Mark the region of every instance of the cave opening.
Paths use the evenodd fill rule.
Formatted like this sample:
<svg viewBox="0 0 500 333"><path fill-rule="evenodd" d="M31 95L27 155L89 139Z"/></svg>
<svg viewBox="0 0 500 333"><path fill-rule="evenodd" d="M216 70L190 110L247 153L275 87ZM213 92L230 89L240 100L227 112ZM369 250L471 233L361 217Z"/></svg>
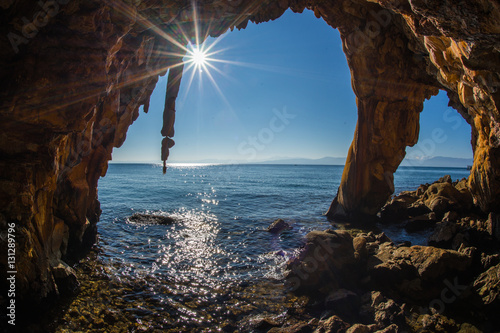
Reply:
<svg viewBox="0 0 500 333"><path fill-rule="evenodd" d="M342 48L339 32L315 17L312 11L307 10L300 14L288 10L283 16L272 22L248 25L245 29L228 32L217 39L209 37L207 44L218 43L211 51L215 52L213 65L216 69L208 67L209 73L200 73L193 68L184 71L179 94L176 102L175 139L176 145L172 148L169 162L220 162L251 163L269 160L298 158L319 159L327 156L345 158L356 123L356 98L352 90L350 74ZM118 162L132 161L147 162L157 161L161 138L159 131L154 130L161 121L161 113L164 103L167 76L163 76L159 81L152 95L149 114L139 117L130 128L123 146L113 151L113 161ZM286 128L282 129L280 123L270 124L276 113L293 113L294 120L284 119ZM345 163L338 158L338 164Z"/></svg>
<svg viewBox="0 0 500 333"><path fill-rule="evenodd" d="M349 147L348 141L355 129L356 113L355 96L350 85L351 77L343 52L339 32L309 10L299 14L289 10L276 21L258 24L251 23L245 29L232 31L216 38L208 37L204 44L222 41L213 51L215 62L203 69L194 67L184 71L177 106L175 146L169 162L242 163L259 163L270 159L281 160L291 164L297 152L297 148L311 154L311 148L321 146L323 154L309 155L309 159L319 159L328 155L334 149L335 164L342 164ZM158 132L152 130L160 121L160 111L163 106L167 79L167 74L159 80L152 95L149 115L140 117L129 130L123 147L114 150L113 162L154 162L158 154L161 137ZM441 134L442 129L434 124L433 131L421 133L421 142L414 147L407 147L408 152L401 165L422 166L426 160L436 155L436 145L443 146L443 141L450 141L447 134ZM290 126L289 132L302 134L284 136L281 130L277 133L271 133L266 122L273 120L277 108L270 105L282 105L286 111L286 104L297 105L308 112L299 112L300 126ZM425 102L425 115L433 113L442 106L447 98L442 91L439 96ZM450 114L449 108L442 117L441 122L451 123L454 131L467 125L461 116ZM309 102L326 97L331 98L319 107ZM310 71L311 64L323 63L323 70L320 74L317 67ZM260 45L245 42L245 38L260 41ZM280 31L276 26L283 25L283 20L287 31ZM319 55L330 57L332 66ZM294 46L285 40L294 36ZM313 142L303 139L309 136L317 139ZM287 80L299 81L297 85L291 85ZM427 117L425 125L436 121ZM438 99L442 102L439 106L431 101ZM311 43L310 36L320 33ZM315 123L304 124L310 119L316 119ZM288 67L276 65L287 61ZM291 98L285 94L299 97L283 103ZM284 84L290 85L290 89L283 88ZM317 112L321 107L328 111ZM256 119L261 121L257 124L252 124ZM451 150L440 148L438 152ZM332 160L322 159L328 164Z"/></svg>
<svg viewBox="0 0 500 333"><path fill-rule="evenodd" d="M425 161L434 158L450 158L450 162L449 166L459 167L463 168L472 165L473 160L471 138L471 129L470 125L464 117L455 109L449 105L449 99L445 91L441 90L438 95L432 97L428 100L424 102L424 108L420 115L420 121L419 140L415 146L407 148L406 164L404 161L401 165L418 166L426 165ZM436 163L427 163L428 166L434 166L439 167L440 165L436 159ZM453 163L453 158L457 158L457 163Z"/></svg>
<svg viewBox="0 0 500 333"><path fill-rule="evenodd" d="M295 15L289 11L275 22L249 26L243 30L226 33L218 45L225 52L217 53L224 68L213 71L210 77L196 68L184 72L177 103L175 146L170 157L170 167L174 177L181 177L184 182L197 186L199 191L188 190L186 195L192 198L190 207L165 208L160 202L151 204L150 195L159 196L161 191L169 191L175 195L164 197L162 202L175 202L182 184L154 176L155 184L150 183L151 172L145 171L129 172L128 177L136 177L136 181L120 180L121 187L140 187L130 198L133 208L122 210L118 219L122 221L135 212L159 214L172 214L181 218L203 217L186 228L193 234L197 227L211 236L207 238L201 235L194 237L181 248L187 252L180 257L188 257L190 253L200 251L205 254L210 250L207 243L214 242L222 228L214 207L224 204L232 194L236 201L237 215L221 218L260 224L260 228L264 229L274 213L276 217L287 215L303 222L313 222L311 218L292 214L288 207L293 206L296 193L292 191L281 194L275 189L283 185L269 178L264 181L277 187L263 186L268 193L250 192L256 188L252 182L239 184L247 187L242 191L226 192L213 183L222 181L231 184L232 177L240 177L238 173L255 172L244 167L222 167L212 175L203 168L216 164L264 162L273 155L258 156L267 150L278 154L298 148L309 150L314 146L323 145L330 149L332 141L338 144L340 138L328 137L325 133L340 135L344 139L343 152L347 151L355 128L356 114L355 96L352 90L350 72L345 60L338 31L315 18L310 11ZM138 158L135 162L150 162L157 160L161 137L158 129L167 81L166 75L159 81L151 98L149 115L142 115L130 129L124 145L113 153L115 162L134 162L129 157ZM274 139L279 140L282 130L277 131L272 139L262 134L261 142L269 145L261 149L256 145L251 146L250 134L258 139L260 130L270 128L269 119L273 120L275 108L260 106L280 104L282 99L295 108L302 119L314 119L316 123L302 121L289 127L293 135L281 140L287 143L274 150ZM320 24L329 33L334 32L334 42L301 44L297 37L298 31L277 32L269 27L287 20L309 34L316 31L310 27L303 29L304 19ZM314 168L303 171L313 179L322 173L325 177L311 182L318 188L328 188L327 195L313 196L304 202L311 205L320 198L326 204L340 184L341 167L329 174ZM422 161L437 154L435 150L429 152L428 145L417 146L410 148L403 165L417 166L415 160ZM317 65L318 54L324 54L331 59L343 59L344 65L340 69L338 61L321 72L308 71L307 65ZM434 127L430 132L424 127L421 139L426 143L430 134L435 144L444 144L442 132L436 142L434 130L441 130L434 117L423 120L427 127ZM244 203L251 198L245 194L262 196L269 207L261 206L260 214L253 213ZM423 113L428 114L439 112L448 98L442 93L429 101L439 100L439 104L426 102ZM443 123L451 124L453 131L468 125L447 110L441 117ZM329 99L324 112L318 112L310 105L311 99L325 98ZM294 35L293 46L284 45L293 51L286 52L277 40ZM417 188L422 178L406 175L411 180L400 189ZM109 182L100 200L115 196ZM264 45L244 44L248 35ZM287 59L288 67L277 66L287 55L300 61ZM297 84L289 89L283 89L285 81L296 80ZM313 210L319 217L327 209L314 206ZM109 237L114 237L114 225L103 232ZM302 143L307 134L319 141ZM293 199L281 203L272 201L283 196ZM228 151L234 154L216 158L221 151ZM202 260L194 266L215 266ZM316 226L328 226L328 222L315 220ZM301 68L301 73L295 73L289 68ZM103 213L103 219L114 219L107 213ZM239 63L245 70L239 71L234 68ZM149 183L148 188L140 189L141 183ZM298 54L294 47L308 50ZM214 229L207 227L207 220L215 225ZM289 94L297 98L288 102ZM312 86L311 82L317 82L321 87ZM261 120L253 125L249 123L256 119ZM104 205L110 212L117 210ZM239 48L229 47L239 42ZM266 50L254 55L255 50ZM110 170L117 170L117 166L112 165ZM299 111L298 106L302 106L305 112ZM200 240L198 247L193 239ZM335 96L332 91L345 96ZM324 156L312 155L312 159ZM440 147L439 152L448 150ZM345 157L337 162L344 163ZM163 262L170 262L168 256ZM337 179L332 181L332 173ZM299 187L305 184L292 184ZM336 129L332 124L341 126Z"/></svg>
<svg viewBox="0 0 500 333"><path fill-rule="evenodd" d="M77 319L63 319L76 330L78 325L94 325L84 318L94 310L95 298L120 299L131 297L140 302L143 294L127 295L130 285L176 294L160 326L212 324L222 310L211 306L228 297L223 287L246 288L250 285L235 283L240 274L263 263L269 268L281 266L308 230L300 221L317 226L319 222L302 212L324 213L313 203L329 201L338 187L338 193L328 212L328 217L356 220L376 215L394 190L394 175L405 155L406 147L417 144L423 102L444 88L452 104L472 127L473 165L468 181L423 187L424 194L434 189L463 194L466 202L465 233L472 228L479 232L456 238L443 251L425 247L434 253L463 248L459 260L475 290L486 310L491 300L484 288L483 270L499 269L495 255L500 237L499 198L500 145L498 32L498 4L488 0L478 7L467 3L416 1L304 1L300 0L174 1L57 1L33 6L24 0L2 2L1 64L0 116L3 129L0 147L2 226L9 225L9 242L16 245L15 263L2 256L2 281L6 281L7 264L15 265L16 295L26 303L34 303L78 284L74 270L70 267L95 240L98 218L107 219L108 245L120 258L101 270L115 270L134 281L115 295L103 278L91 286L98 296L87 299L90 311ZM228 28L245 28L279 18L289 8L298 13L308 9L339 31L350 72L344 83L350 82L355 96L357 113L347 135L357 122L343 171L318 177L318 166L288 166L283 174L271 172L268 166L242 167L244 176L228 187L213 188L214 181L236 175L235 171L223 167L209 175L206 170L171 167L177 178L167 184L156 169L133 166L115 185L101 187L113 174L100 180L101 198L108 197L117 208L111 209L97 200L97 182L106 173L113 148L121 146L142 105L146 110L158 79L180 54L162 40L167 31L192 24L195 5L214 36L222 35ZM227 121L232 110L221 105L216 112L202 112L207 106L200 89L189 101L178 100L179 118L174 158L182 159L182 144L197 146L187 157L213 158L215 149L230 144L233 154L265 159L282 137L293 147L276 150L296 153L297 147L318 158L318 147L340 139L318 135L320 126L342 136L342 132L331 127L336 114L311 113L283 129L265 117L242 117L263 111L276 117L274 110L296 112L293 108L308 109L311 105L301 105L301 94L316 96L306 77L305 87L293 94L294 102L270 101L267 106L241 114L241 127ZM163 213L161 203L151 201L175 202L181 198L199 208L168 211L183 222L166 226L138 225L125 221L131 213L127 200L142 200L137 209ZM180 307L177 296L200 281L198 276L229 277L229 280L209 281L207 290L216 290L202 305L191 302L199 295L192 293ZM425 209L425 220L446 218L453 224L451 211L443 210L443 198L421 198L417 210ZM262 232L273 218L289 217L293 232L286 228L279 236ZM98 326L110 318L115 323L127 323L125 316L102 312L91 318ZM158 303L152 296L153 311L132 311L148 322ZM217 138L218 128L233 127L238 133ZM424 135L414 151L429 152L429 143ZM141 116L154 122L142 136L157 132L158 118ZM263 252L256 256L238 256L252 246ZM278 85L283 93L294 91L276 83L264 92L272 95ZM287 186L286 202L279 202L277 189ZM166 286L148 273L167 273ZM181 132L183 116L197 124ZM430 131L434 146L444 139L442 134ZM314 183L295 181L296 174L320 181ZM194 99L194 115L181 110ZM146 143L132 155L146 157ZM307 130L312 130L320 142L308 141ZM480 255L489 260L465 267ZM151 155L158 159L160 136ZM124 331L138 328L133 317ZM439 271L449 273L455 268L453 263ZM263 95L246 97L249 102L259 101ZM439 283L446 277L441 275L427 285ZM409 202L393 200L394 208ZM412 251L406 244L394 251ZM233 214L240 205L245 216ZM249 75L246 83L260 84ZM213 210L222 209L225 215L221 218ZM207 89L204 94L214 96L219 93ZM299 35L303 23L299 23L294 35ZM238 83L220 90L238 89ZM237 192L241 201L229 201ZM343 233L319 234L330 238ZM414 278L435 278L434 273ZM173 137L169 128L161 136ZM79 305L69 314L77 317ZM262 83L270 85L275 74ZM217 247L218 239L229 247ZM355 244L346 236L349 249ZM365 241L373 243L373 237L367 235ZM274 285L264 291L272 295ZM395 295L406 290L404 283ZM265 125L251 123L259 118ZM264 272L254 270L251 278ZM123 167L112 163L110 170ZM307 124L316 117L320 123ZM212 131L202 137L204 128ZM177 257L176 246L183 251Z"/></svg>

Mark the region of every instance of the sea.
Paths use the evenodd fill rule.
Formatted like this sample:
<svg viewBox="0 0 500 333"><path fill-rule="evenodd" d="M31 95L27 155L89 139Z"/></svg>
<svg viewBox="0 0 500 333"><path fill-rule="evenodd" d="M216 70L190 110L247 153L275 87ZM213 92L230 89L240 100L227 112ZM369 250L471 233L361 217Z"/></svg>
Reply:
<svg viewBox="0 0 500 333"><path fill-rule="evenodd" d="M159 307L172 315L161 323L152 323L147 315L138 315L138 319L160 327L208 327L232 317L234 325L240 325L245 315L252 316L253 311L241 313L235 311L247 304L256 307L258 302L246 299L244 293L224 292L233 288L251 287L271 281L274 287L282 281L286 262L297 254L304 242L304 237L309 231L342 228L342 224L330 222L324 215L337 191L344 166L300 165L241 165L177 164L169 165L167 173L163 176L161 166L154 164L110 164L106 176L99 180L98 195L102 210L101 220L98 224L98 259L103 265L108 276L123 283L143 281L144 288L133 296L150 315ZM470 172L465 168L400 167L394 176L396 193L406 190L415 190L420 184L431 183L445 175L449 175L455 180L467 177ZM169 225L138 224L130 222L128 218L136 213L172 216L176 222ZM414 244L426 244L426 234L408 234L402 229L381 228L395 242L410 241ZM265 229L278 217L291 224L291 228L279 234L268 233ZM271 303L277 296L269 288L258 297L259 290L253 289L254 297L264 299L263 304ZM273 309L263 309L264 313L272 313ZM220 306L210 308L208 304Z"/></svg>

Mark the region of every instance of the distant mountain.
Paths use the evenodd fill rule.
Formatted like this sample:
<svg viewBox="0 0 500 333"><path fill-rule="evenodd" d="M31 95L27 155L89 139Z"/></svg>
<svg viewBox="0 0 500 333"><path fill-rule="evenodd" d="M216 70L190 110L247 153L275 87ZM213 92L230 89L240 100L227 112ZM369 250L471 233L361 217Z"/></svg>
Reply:
<svg viewBox="0 0 500 333"><path fill-rule="evenodd" d="M319 159L297 158L287 158L272 160L268 160L252 163L253 164L287 164L310 165L344 165L346 158L344 157L324 157Z"/></svg>
<svg viewBox="0 0 500 333"><path fill-rule="evenodd" d="M401 166L430 167L450 167L465 168L473 163L473 158L458 158L437 156L424 159L405 159L401 165ZM319 159L295 158L288 158L262 161L251 164L291 164L314 165L345 165L346 157L324 157Z"/></svg>
<svg viewBox="0 0 500 333"><path fill-rule="evenodd" d="M314 165L344 165L346 158L344 157L325 157L317 159L299 158L288 158L284 157L275 159L252 161L223 160L211 159L200 160L191 163L203 163L226 164L270 164L274 165L281 164ZM473 164L473 158L458 158L437 156L423 159L405 159L400 166L429 167L450 167L465 168L468 166ZM128 162L131 163L147 163L145 162ZM181 162L173 161L170 163L179 163ZM125 163L123 162L111 162L114 163Z"/></svg>
<svg viewBox="0 0 500 333"><path fill-rule="evenodd" d="M450 167L465 168L468 166L473 164L473 158L457 158L449 157L437 156L433 157L424 159L406 159L402 162L401 166L412 166L435 167Z"/></svg>

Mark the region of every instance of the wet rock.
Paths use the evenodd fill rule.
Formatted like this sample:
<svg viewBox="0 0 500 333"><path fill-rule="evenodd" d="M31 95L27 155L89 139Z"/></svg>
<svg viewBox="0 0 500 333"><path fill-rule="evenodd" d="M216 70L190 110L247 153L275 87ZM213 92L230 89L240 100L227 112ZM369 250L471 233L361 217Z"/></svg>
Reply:
<svg viewBox="0 0 500 333"><path fill-rule="evenodd" d="M343 285L353 283L356 279L353 273L352 267L356 264L353 245L353 240L350 234L345 231L338 231L328 230L326 231L314 231L309 233L306 237L306 245L297 258L291 260L287 265L286 280L288 285L294 290L303 292L314 293L321 292L323 289L327 295L331 290L336 289Z"/></svg>
<svg viewBox="0 0 500 333"><path fill-rule="evenodd" d="M176 221L174 218L167 216L160 215L146 214L135 213L127 219L130 222L140 224L152 224L169 225L175 223Z"/></svg>
<svg viewBox="0 0 500 333"><path fill-rule="evenodd" d="M239 329L236 326L230 323L225 323L221 325L221 328L223 332L231 333L236 331Z"/></svg>
<svg viewBox="0 0 500 333"><path fill-rule="evenodd" d="M119 320L119 315L116 310L114 310L106 309L104 313L104 318L105 322L112 325Z"/></svg>
<svg viewBox="0 0 500 333"><path fill-rule="evenodd" d="M308 333L313 332L314 328L309 323L305 322L301 322L285 327L278 328L276 327L271 329L266 332L268 333Z"/></svg>
<svg viewBox="0 0 500 333"><path fill-rule="evenodd" d="M264 314L253 316L244 321L244 326L255 329L268 331L270 328L281 326L284 322L285 318L282 316L272 316Z"/></svg>
<svg viewBox="0 0 500 333"><path fill-rule="evenodd" d="M238 286L241 288L245 288L249 286L250 285L248 281L242 281L238 283Z"/></svg>
<svg viewBox="0 0 500 333"><path fill-rule="evenodd" d="M267 229L267 231L271 233L276 234L280 233L285 230L290 229L291 229L291 227L288 223L281 219L276 219Z"/></svg>

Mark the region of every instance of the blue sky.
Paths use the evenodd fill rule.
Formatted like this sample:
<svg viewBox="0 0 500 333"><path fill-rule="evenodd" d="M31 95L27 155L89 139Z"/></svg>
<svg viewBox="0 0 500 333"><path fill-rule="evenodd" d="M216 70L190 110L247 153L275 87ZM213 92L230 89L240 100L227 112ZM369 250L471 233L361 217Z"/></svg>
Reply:
<svg viewBox="0 0 500 333"><path fill-rule="evenodd" d="M217 89L206 74L196 72L188 91L191 71L184 72L176 109L175 137L176 145L171 149L169 162L192 162L210 160L248 162L279 158L321 158L326 156L345 157L352 140L357 118L355 96L351 89L350 74L342 48L339 32L331 28L321 19L317 19L310 10L296 15L289 10L278 20L258 25L250 24L245 30L229 32L221 36L212 50L219 52L211 57L228 63L216 61L212 63L219 71L209 70L218 87ZM427 156L472 157L470 141L470 128L457 112L447 106L448 100L444 92L426 102L421 117L420 144L407 150L408 156L417 157ZM152 96L149 114L141 113L138 119L130 128L124 146L113 151L113 162L160 162L161 127L166 85L166 76L160 79ZM213 43L216 39L208 38L207 43Z"/></svg>

